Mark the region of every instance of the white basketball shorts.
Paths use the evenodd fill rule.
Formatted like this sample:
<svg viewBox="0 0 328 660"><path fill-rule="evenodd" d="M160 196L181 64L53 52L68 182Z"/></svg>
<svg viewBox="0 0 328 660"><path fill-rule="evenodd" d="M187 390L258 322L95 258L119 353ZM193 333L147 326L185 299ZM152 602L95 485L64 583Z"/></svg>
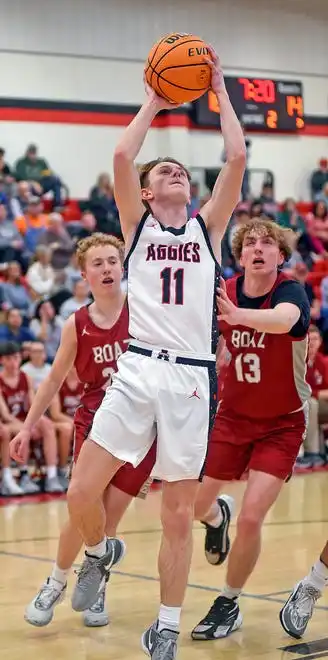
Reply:
<svg viewBox="0 0 328 660"><path fill-rule="evenodd" d="M196 356L179 355L174 351L151 347L133 340L128 349L118 360L118 372L114 375L111 387L107 390L102 403L95 415L89 438L121 460L137 467L146 455L157 435L157 454L152 476L165 481L178 481L186 479L201 479L206 458L209 433L214 421L217 403L216 399L217 381L215 369L215 356Z"/></svg>

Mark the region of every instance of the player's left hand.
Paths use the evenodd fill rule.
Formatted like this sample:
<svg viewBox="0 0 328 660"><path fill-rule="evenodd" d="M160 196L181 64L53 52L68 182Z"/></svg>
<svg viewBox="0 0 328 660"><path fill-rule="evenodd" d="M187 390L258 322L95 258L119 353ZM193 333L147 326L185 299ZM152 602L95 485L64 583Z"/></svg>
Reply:
<svg viewBox="0 0 328 660"><path fill-rule="evenodd" d="M225 280L222 278L220 278L220 286L217 290L217 304L219 313L217 317L219 321L224 321L230 325L236 325L240 324L241 311L230 299L227 294Z"/></svg>
<svg viewBox="0 0 328 660"><path fill-rule="evenodd" d="M211 87L214 93L218 94L226 89L222 70L219 57L214 48L210 45L207 45L211 57L205 57L205 60L210 67L212 72L211 81Z"/></svg>

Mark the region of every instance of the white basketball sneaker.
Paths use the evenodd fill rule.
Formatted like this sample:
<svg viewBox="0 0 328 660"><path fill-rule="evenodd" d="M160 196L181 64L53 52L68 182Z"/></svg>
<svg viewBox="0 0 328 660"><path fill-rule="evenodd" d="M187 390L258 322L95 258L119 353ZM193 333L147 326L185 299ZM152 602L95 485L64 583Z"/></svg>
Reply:
<svg viewBox="0 0 328 660"><path fill-rule="evenodd" d="M67 584L63 585L49 577L48 577L36 596L26 608L24 618L26 621L32 625L40 627L48 625L51 621L53 617L55 607L63 601L66 594Z"/></svg>

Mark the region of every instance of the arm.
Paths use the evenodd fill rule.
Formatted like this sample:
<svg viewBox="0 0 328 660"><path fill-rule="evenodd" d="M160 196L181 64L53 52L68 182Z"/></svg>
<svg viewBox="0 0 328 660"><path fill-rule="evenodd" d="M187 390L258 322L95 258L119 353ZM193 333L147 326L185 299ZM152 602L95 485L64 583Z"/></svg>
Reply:
<svg viewBox="0 0 328 660"><path fill-rule="evenodd" d="M77 345L75 325L75 318L73 315L67 322L63 329L60 345L50 372L46 378L41 384L36 393L32 395L32 404L23 426L24 431L32 431L33 427L44 413L49 407L52 400L58 392L63 382L74 362L76 355Z"/></svg>
<svg viewBox="0 0 328 660"><path fill-rule="evenodd" d="M0 417L2 422L9 423L13 420L13 416L11 415L4 398L1 392L0 394Z"/></svg>
<svg viewBox="0 0 328 660"><path fill-rule="evenodd" d="M252 328L259 332L275 334L288 334L299 319L301 314L300 310L295 304L286 302L279 304L272 309L248 309L236 308L238 311L238 324Z"/></svg>
<svg viewBox="0 0 328 660"><path fill-rule="evenodd" d="M240 198L241 188L246 165L246 152L245 139L241 126L232 106L226 88L218 57L213 49L211 49L212 60L207 60L212 69L212 88L217 97L220 109L221 126L224 142L225 163L214 186L211 199L205 204L201 211L201 215L210 232L214 233L215 241L221 240L224 234L229 220Z"/></svg>
<svg viewBox="0 0 328 660"><path fill-rule="evenodd" d="M119 213L122 230L125 241L134 230L146 209L142 203L141 190L138 172L134 162L140 151L152 122L155 117L160 110L165 109L176 107L157 96L151 88L146 85L146 89L148 97L131 123L124 131L122 136L114 152L113 169L114 167L114 181L115 199Z"/></svg>

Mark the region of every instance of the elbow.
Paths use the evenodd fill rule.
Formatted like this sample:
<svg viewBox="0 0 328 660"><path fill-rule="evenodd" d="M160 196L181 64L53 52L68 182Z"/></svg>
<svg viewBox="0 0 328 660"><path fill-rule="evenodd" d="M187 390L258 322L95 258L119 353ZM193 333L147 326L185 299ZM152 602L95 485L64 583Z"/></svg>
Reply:
<svg viewBox="0 0 328 660"><path fill-rule="evenodd" d="M119 168L126 163L131 161L128 151L124 146L119 144L116 148L114 152L113 160L114 168Z"/></svg>
<svg viewBox="0 0 328 660"><path fill-rule="evenodd" d="M227 161L235 167L244 170L246 167L247 161L245 144L241 145L240 144L240 148L236 150L228 157L227 156Z"/></svg>

